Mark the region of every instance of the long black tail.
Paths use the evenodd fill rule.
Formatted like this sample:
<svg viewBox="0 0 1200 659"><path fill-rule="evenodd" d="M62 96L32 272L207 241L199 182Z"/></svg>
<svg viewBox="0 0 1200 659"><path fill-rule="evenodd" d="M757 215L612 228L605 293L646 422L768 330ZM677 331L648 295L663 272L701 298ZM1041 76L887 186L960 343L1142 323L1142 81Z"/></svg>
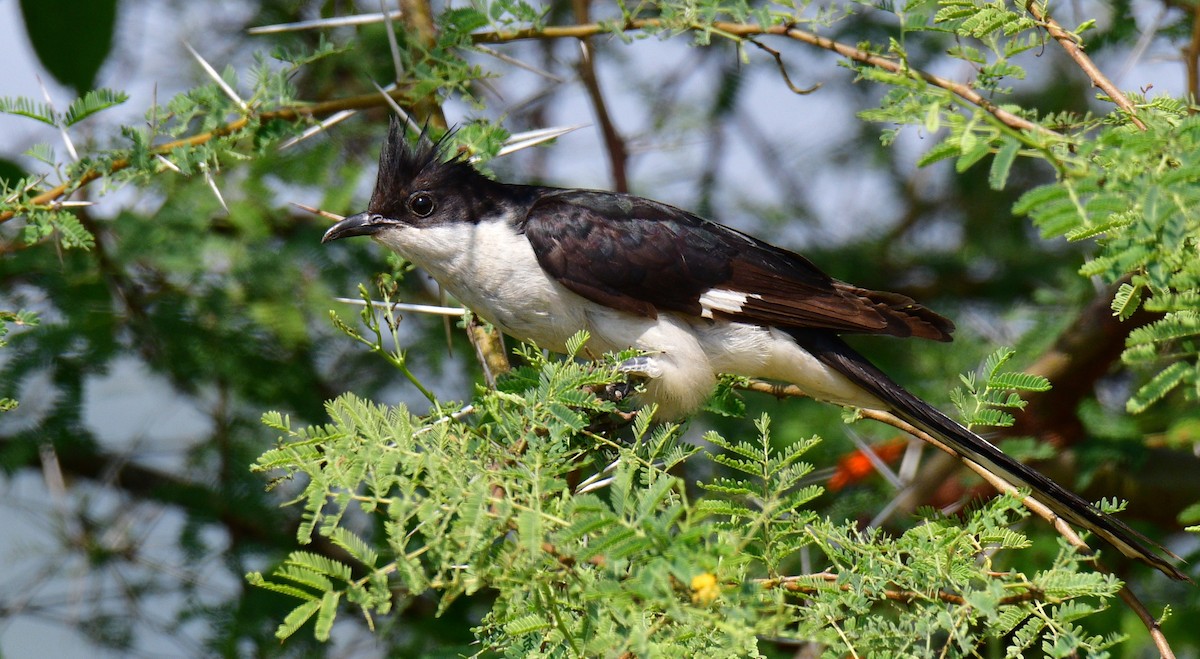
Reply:
<svg viewBox="0 0 1200 659"><path fill-rule="evenodd" d="M1160 554L1165 554L1177 560L1176 556L1113 516L1103 513L1085 500L1029 467L1010 458L986 440L967 429L901 387L864 357L845 344L839 337L825 332L793 330L791 334L801 346L823 363L841 373L891 407L890 411L906 421L936 437L964 458L981 466L1016 486L1030 489L1034 498L1071 523L1090 530L1127 556L1145 562L1176 580L1191 580Z"/></svg>

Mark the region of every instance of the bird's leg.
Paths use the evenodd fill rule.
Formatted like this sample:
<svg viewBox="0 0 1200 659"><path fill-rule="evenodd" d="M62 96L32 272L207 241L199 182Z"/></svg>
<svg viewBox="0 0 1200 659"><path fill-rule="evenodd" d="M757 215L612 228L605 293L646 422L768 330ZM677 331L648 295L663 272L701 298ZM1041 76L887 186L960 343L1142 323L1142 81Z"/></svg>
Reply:
<svg viewBox="0 0 1200 659"><path fill-rule="evenodd" d="M612 383L593 389L592 393L601 399L617 403L625 400L635 393L638 386L644 382L661 376L663 372L661 367L654 358L647 356L637 356L623 361L618 366L618 370L627 377L624 381ZM617 411L616 414L626 422L630 421L636 416L636 412L625 412Z"/></svg>

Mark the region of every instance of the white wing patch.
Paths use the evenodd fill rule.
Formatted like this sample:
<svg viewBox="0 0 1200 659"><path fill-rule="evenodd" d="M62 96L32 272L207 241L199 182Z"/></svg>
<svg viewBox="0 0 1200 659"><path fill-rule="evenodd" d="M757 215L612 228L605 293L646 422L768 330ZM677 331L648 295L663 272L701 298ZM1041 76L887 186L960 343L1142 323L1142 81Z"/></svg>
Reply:
<svg viewBox="0 0 1200 659"><path fill-rule="evenodd" d="M741 313L748 298L761 299L761 295L755 294L748 294L736 291L725 289L714 288L707 291L698 298L702 308L701 317L713 319L713 311L735 314Z"/></svg>

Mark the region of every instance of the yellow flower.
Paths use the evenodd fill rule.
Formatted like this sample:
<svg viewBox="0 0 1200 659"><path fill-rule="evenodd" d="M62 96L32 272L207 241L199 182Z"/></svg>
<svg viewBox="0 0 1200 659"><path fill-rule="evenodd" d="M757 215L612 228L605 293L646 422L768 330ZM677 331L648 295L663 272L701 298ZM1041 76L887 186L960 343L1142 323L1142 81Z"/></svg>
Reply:
<svg viewBox="0 0 1200 659"><path fill-rule="evenodd" d="M705 606L710 604L718 598L720 593L720 586L715 575L705 572L694 577L691 581L691 586L692 592L691 599L694 604Z"/></svg>

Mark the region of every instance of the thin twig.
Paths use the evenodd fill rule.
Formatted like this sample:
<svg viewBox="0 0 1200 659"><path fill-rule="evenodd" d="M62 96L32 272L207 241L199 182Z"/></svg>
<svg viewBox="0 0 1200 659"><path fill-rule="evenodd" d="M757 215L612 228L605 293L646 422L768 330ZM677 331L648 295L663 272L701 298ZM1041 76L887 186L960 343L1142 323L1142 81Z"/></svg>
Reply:
<svg viewBox="0 0 1200 659"><path fill-rule="evenodd" d="M1175 659L1175 655L1159 625L1159 621L1152 616L1143 604L1126 585L1119 593L1119 597L1132 609L1149 631L1162 659Z"/></svg>
<svg viewBox="0 0 1200 659"><path fill-rule="evenodd" d="M1118 107L1129 115L1131 122L1141 130L1146 130L1146 125L1137 118L1135 107L1082 50L1075 36L1064 29L1039 6L1036 0L1027 1L1026 8L1034 18L1043 24L1049 33L1092 81L1093 85L1101 89Z"/></svg>
<svg viewBox="0 0 1200 659"><path fill-rule="evenodd" d="M1193 28L1190 40L1184 54L1187 72L1188 97L1194 105L1200 97L1200 4L1197 4L1193 10ZM1193 104L1191 112L1196 112Z"/></svg>
<svg viewBox="0 0 1200 659"><path fill-rule="evenodd" d="M609 161L613 189L618 192L628 192L629 188L627 171L628 153L626 142L617 129L610 114L597 77L592 46L589 40L585 37L579 40L581 56L578 66L579 77L586 90L602 134ZM588 0L575 0L573 3L574 13L581 23L587 23L589 13Z"/></svg>
<svg viewBox="0 0 1200 659"><path fill-rule="evenodd" d="M823 85L819 82L808 88L801 88L794 84L789 75L781 53L777 50L766 45L755 39L748 39L749 42L773 57L777 66L779 72L789 90L798 95L807 95L815 92Z"/></svg>
<svg viewBox="0 0 1200 659"><path fill-rule="evenodd" d="M767 590L781 588L791 592L806 594L817 594L822 588L811 582L817 581L836 583L838 575L826 572L816 574L754 579L753 583ZM903 603L909 603L920 600L936 599L949 604L960 605L968 605L967 600L960 595L941 590L931 596L930 594L906 590L884 589L877 594L887 599ZM999 600L997 604L1004 605L1043 600L1043 593L1031 589L1021 593L1004 597ZM841 584L837 588L842 591L850 591L853 587L849 584Z"/></svg>

